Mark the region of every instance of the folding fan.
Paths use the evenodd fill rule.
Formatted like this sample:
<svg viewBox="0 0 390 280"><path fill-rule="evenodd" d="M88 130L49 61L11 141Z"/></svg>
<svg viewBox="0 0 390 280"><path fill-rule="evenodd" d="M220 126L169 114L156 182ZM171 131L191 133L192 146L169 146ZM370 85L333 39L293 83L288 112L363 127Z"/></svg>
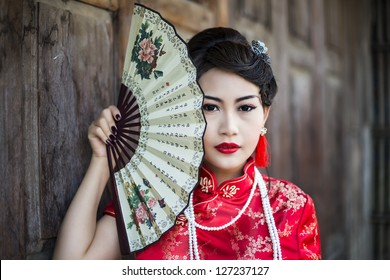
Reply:
<svg viewBox="0 0 390 280"><path fill-rule="evenodd" d="M204 155L202 139L206 126L202 110L203 94L196 80L196 70L188 55L187 46L176 32L173 26L166 21L157 13L139 4L135 4L131 24L118 103L118 107L121 113L121 119L116 123L117 129L116 140L107 146L107 150L111 174L111 182L114 192L114 205L122 255L140 250L159 240L162 235L175 225L176 217L188 206L189 195L197 184L200 165Z"/></svg>

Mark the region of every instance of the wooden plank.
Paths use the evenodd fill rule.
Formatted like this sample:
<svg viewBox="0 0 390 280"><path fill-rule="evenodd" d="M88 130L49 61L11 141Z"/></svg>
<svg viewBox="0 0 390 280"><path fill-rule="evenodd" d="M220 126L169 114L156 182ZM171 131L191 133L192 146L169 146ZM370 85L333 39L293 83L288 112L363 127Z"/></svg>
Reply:
<svg viewBox="0 0 390 280"><path fill-rule="evenodd" d="M23 36L22 11L23 0L11 1L2 0L0 3L0 21L1 25L0 40L0 141L0 175L2 180L0 190L0 203L2 206L2 210L0 214L1 236L0 241L0 255L1 259L16 259L23 258L25 240L24 213L23 209L24 203L23 176L24 157L23 144L23 116L20 111L23 106L23 83L21 79L16 79L22 74L22 55L21 48Z"/></svg>
<svg viewBox="0 0 390 280"><path fill-rule="evenodd" d="M133 0L119 0L118 19L118 32L116 41L118 42L118 72L121 78L123 70L123 66L125 59L127 46L128 42L129 32L130 28L134 2Z"/></svg>
<svg viewBox="0 0 390 280"><path fill-rule="evenodd" d="M107 9L108 10L113 11L117 11L119 7L119 2L123 0L78 0L81 2L95 6L99 8Z"/></svg>
<svg viewBox="0 0 390 280"><path fill-rule="evenodd" d="M157 1L149 0L140 0L136 2L138 2L157 11L172 24L176 27L179 27L193 32L197 32L211 26L215 25L215 18L211 10L206 7L190 1L174 0L161 0Z"/></svg>
<svg viewBox="0 0 390 280"><path fill-rule="evenodd" d="M53 4L40 3L39 9L38 60L39 123L41 193L46 195L41 197L42 201L41 209L42 215L42 238L47 239L55 237L63 216L83 176L90 158L90 150L87 138L87 130L90 123L99 115L101 110L113 102L116 91L115 82L117 74L114 65L113 36L112 23L109 13L90 7L88 17L79 12L83 5L67 6L68 10Z"/></svg>
<svg viewBox="0 0 390 280"><path fill-rule="evenodd" d="M26 241L25 248L25 257L29 258L33 255L37 255L41 253L44 243L41 239L41 223L40 200L41 195L40 191L39 168L39 161L38 157L39 153L38 124L38 107L37 80L37 8L38 6L35 1L23 1L23 12L24 36L22 44L23 55L22 59L23 63L22 71L23 75L23 92L25 97L22 108L24 119L23 131L24 135L23 148L25 152L24 167L24 191L25 203L23 211L25 212Z"/></svg>
<svg viewBox="0 0 390 280"><path fill-rule="evenodd" d="M287 2L289 7L288 9L289 15L288 13L289 25L289 31L291 35L295 36L306 43L310 43L310 26L311 28L310 8L313 2L306 0L292 0Z"/></svg>
<svg viewBox="0 0 390 280"><path fill-rule="evenodd" d="M230 19L229 14L229 9L230 1L228 0L218 0L216 1L212 1L212 8L214 15L215 13L216 21L216 26L229 26Z"/></svg>
<svg viewBox="0 0 390 280"><path fill-rule="evenodd" d="M263 39L263 34L258 34L259 38L265 41L268 45L269 50L272 61L273 70L275 74L278 84L278 93L275 98L274 104L271 110L271 114L267 123L270 132L269 139L271 147L272 163L270 167L270 171L273 176L288 179L293 178L292 169L292 162L290 158L292 147L290 139L294 132L287 121L291 118L291 108L290 104L291 100L289 74L290 64L288 44L289 46L288 21L288 1L272 1L271 15L272 21L272 28L273 36L267 37Z"/></svg>

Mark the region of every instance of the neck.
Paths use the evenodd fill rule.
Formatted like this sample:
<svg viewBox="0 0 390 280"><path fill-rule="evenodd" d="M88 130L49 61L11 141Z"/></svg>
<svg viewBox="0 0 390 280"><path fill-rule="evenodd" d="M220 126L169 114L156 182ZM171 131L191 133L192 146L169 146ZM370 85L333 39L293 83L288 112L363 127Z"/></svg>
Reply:
<svg viewBox="0 0 390 280"><path fill-rule="evenodd" d="M204 165L211 171L212 171L217 181L218 182L216 182L218 186L222 183L228 180L229 180L242 176L244 173L243 169L244 169L245 164L237 168L231 169L225 169L217 168L208 164L207 162L204 162Z"/></svg>

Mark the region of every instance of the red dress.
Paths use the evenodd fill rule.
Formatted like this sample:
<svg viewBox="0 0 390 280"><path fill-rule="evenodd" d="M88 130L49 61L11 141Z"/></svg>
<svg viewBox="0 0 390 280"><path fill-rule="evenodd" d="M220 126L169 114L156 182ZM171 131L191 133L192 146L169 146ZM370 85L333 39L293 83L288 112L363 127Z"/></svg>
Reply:
<svg viewBox="0 0 390 280"><path fill-rule="evenodd" d="M321 259L321 250L319 229L314 204L311 198L295 185L289 182L263 176L264 180L269 189L268 193L280 241L283 259ZM273 258L272 243L263 211L259 188L257 188L248 208L240 218L231 226L219 231L207 231L197 228L197 236L200 259L212 260L235 259L251 260L256 259L268 260ZM238 178L226 181L217 187L215 175L204 166L201 167L199 184L194 191L194 212L198 223L207 226L220 226L227 223L236 216L247 200L253 184L254 176L254 162L251 158L244 168L244 175ZM174 260L189 259L189 241L187 219L182 213L177 219L175 227L162 236L159 241L136 253L136 259L169 259ZM114 216L113 206L109 204L104 213Z"/></svg>

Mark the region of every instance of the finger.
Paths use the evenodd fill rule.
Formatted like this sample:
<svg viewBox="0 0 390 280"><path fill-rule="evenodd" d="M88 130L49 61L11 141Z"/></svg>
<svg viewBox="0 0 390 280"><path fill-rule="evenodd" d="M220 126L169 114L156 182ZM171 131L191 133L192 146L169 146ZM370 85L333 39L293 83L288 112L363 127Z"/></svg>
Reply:
<svg viewBox="0 0 390 280"><path fill-rule="evenodd" d="M116 106L112 105L110 106L109 107L109 108L111 112L112 116L114 116L115 120L118 121L121 119L121 115L120 111Z"/></svg>
<svg viewBox="0 0 390 280"><path fill-rule="evenodd" d="M110 106L104 110L103 111L101 116L107 121L107 124L112 134L116 135L117 130L116 123L114 119L115 115L113 114L117 113L120 114L119 110L114 106Z"/></svg>
<svg viewBox="0 0 390 280"><path fill-rule="evenodd" d="M102 127L96 127L96 136L105 143L108 144L110 144L110 139L104 132L101 128Z"/></svg>
<svg viewBox="0 0 390 280"><path fill-rule="evenodd" d="M95 125L99 128L100 128L107 138L109 138L112 134L111 130L111 126L109 124L109 120L108 120L104 117L100 117L95 123Z"/></svg>
<svg viewBox="0 0 390 280"><path fill-rule="evenodd" d="M103 143L109 143L106 141L110 138L109 137L103 130L95 121L94 123L92 123L89 129L89 138L91 139L96 138L100 139Z"/></svg>

